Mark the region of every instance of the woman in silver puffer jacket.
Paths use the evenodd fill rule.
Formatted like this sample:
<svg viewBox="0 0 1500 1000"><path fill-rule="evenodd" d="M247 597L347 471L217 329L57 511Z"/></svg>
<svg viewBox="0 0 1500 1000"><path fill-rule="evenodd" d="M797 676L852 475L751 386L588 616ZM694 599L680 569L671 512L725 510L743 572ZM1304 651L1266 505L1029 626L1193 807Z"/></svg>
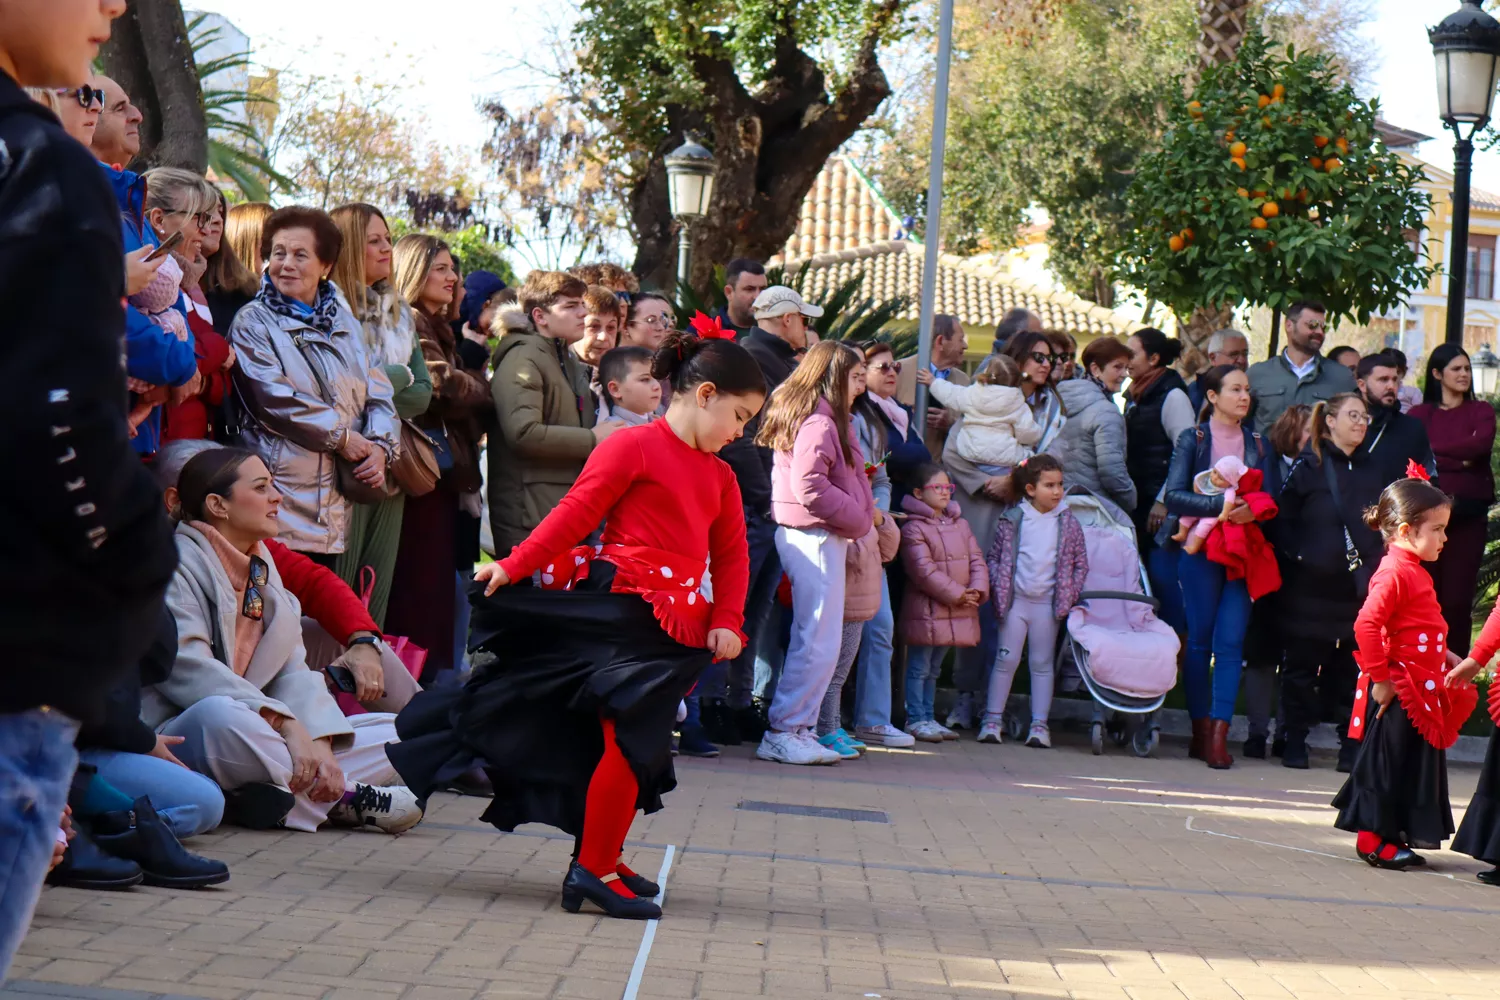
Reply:
<svg viewBox="0 0 1500 1000"><path fill-rule="evenodd" d="M275 486L282 494L280 542L314 556L334 556L344 550L349 506L338 485L337 462L341 457L353 465L355 476L366 485L382 488L400 443L390 380L368 358L360 323L328 277L341 250L342 232L325 212L295 207L278 210L266 222L262 243L267 270L256 298L237 313L228 337L240 360L233 374L243 409L242 443L260 455L272 473Z"/></svg>

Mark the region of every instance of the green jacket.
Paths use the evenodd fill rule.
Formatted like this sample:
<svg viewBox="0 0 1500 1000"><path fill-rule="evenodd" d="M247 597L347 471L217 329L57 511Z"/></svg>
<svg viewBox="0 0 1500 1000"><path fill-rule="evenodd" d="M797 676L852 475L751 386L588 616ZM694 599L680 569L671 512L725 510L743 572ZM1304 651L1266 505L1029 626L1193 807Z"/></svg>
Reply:
<svg viewBox="0 0 1500 1000"><path fill-rule="evenodd" d="M1254 364L1247 369L1251 392L1256 402L1254 413L1254 430L1264 435L1286 409L1295 404L1311 405L1342 392L1357 391L1355 377L1345 366L1331 362L1322 356L1316 357L1313 370L1299 380L1283 353L1274 358Z"/></svg>

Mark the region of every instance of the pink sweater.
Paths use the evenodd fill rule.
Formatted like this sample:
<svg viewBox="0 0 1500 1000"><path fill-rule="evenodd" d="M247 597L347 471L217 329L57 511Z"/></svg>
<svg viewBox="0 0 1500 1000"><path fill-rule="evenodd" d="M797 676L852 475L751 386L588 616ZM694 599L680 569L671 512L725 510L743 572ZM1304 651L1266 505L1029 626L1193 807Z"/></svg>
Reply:
<svg viewBox="0 0 1500 1000"><path fill-rule="evenodd" d="M850 451L855 463L851 467L844 460L832 409L825 400L820 400L815 410L799 428L792 451L775 452L772 479L772 515L779 525L803 529L822 529L851 540L863 538L873 526L874 499L864 468L864 456L851 427L849 437Z"/></svg>

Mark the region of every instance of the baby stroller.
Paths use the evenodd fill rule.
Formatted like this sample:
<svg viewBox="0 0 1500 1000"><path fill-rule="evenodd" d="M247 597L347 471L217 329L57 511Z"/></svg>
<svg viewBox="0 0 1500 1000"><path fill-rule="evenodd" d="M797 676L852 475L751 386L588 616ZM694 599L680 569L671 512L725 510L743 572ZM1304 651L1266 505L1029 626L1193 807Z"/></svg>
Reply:
<svg viewBox="0 0 1500 1000"><path fill-rule="evenodd" d="M1069 612L1064 643L1081 681L1095 702L1091 730L1092 753L1102 754L1106 729L1118 746L1129 741L1136 756L1149 757L1158 745L1160 729L1153 718L1177 680L1177 659L1180 643L1177 634L1154 614L1160 603L1152 596L1136 544L1134 526L1126 514L1110 502L1081 487L1072 486L1064 499L1083 529L1090 568L1078 604Z"/></svg>

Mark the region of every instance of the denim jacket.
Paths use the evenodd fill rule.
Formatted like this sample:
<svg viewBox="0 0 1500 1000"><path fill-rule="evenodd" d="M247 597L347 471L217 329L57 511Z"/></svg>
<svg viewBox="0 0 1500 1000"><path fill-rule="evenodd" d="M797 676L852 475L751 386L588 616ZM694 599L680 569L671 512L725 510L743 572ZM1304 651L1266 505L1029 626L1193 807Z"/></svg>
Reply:
<svg viewBox="0 0 1500 1000"><path fill-rule="evenodd" d="M1180 516L1217 517L1223 509L1223 497L1202 495L1193 492L1193 476L1211 467L1212 434L1206 421L1183 432L1175 444L1166 480L1164 500L1168 515L1155 536L1157 546L1165 546L1176 532ZM1262 438L1248 426L1242 426L1246 466L1260 469L1268 482L1272 475L1270 464L1280 459Z"/></svg>

